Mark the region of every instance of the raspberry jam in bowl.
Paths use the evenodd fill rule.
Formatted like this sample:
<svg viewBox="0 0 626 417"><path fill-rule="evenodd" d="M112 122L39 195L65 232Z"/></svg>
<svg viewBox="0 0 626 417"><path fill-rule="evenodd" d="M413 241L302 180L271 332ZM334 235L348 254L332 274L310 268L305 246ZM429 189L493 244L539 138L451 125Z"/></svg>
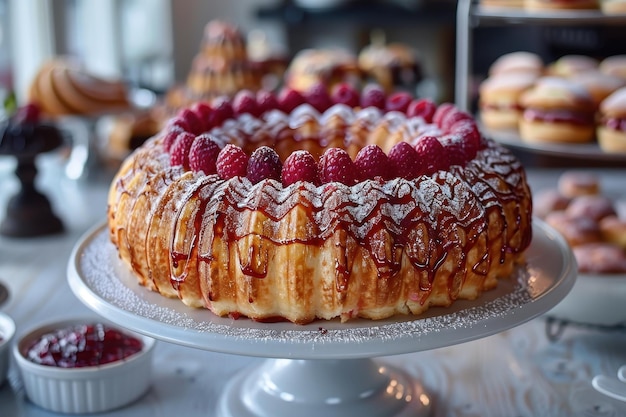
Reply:
<svg viewBox="0 0 626 417"><path fill-rule="evenodd" d="M146 392L150 385L154 339L125 330L97 319L71 319L51 323L38 327L28 332L15 344L13 352L22 377L26 393L30 400L41 407L55 412L68 413L93 413L106 411L124 406L137 399Z"/></svg>
<svg viewBox="0 0 626 417"><path fill-rule="evenodd" d="M8 372L10 351L10 346L16 330L15 323L11 317L4 313L0 313L0 388L5 381Z"/></svg>

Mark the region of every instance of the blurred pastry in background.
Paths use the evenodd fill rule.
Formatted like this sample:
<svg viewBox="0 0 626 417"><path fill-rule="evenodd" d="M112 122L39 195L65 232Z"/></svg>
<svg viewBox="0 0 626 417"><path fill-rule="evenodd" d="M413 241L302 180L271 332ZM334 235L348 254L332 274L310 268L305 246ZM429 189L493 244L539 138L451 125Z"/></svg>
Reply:
<svg viewBox="0 0 626 417"><path fill-rule="evenodd" d="M282 84L282 81L289 62L288 55L271 44L265 32L258 30L253 30L248 33L247 38L247 46L246 46L248 58L254 70L261 75L261 89L267 91L277 91Z"/></svg>
<svg viewBox="0 0 626 417"><path fill-rule="evenodd" d="M600 103L598 120L597 135L599 145L604 152L621 153L626 153L626 87L621 87Z"/></svg>
<svg viewBox="0 0 626 417"><path fill-rule="evenodd" d="M525 9L532 11L566 10L596 9L599 8L598 0L525 0Z"/></svg>
<svg viewBox="0 0 626 417"><path fill-rule="evenodd" d="M595 195L599 194L601 191L601 186L600 181L597 175L591 172L583 171L569 170L560 175L557 186L559 193L567 198L571 199L582 196Z"/></svg>
<svg viewBox="0 0 626 417"><path fill-rule="evenodd" d="M103 153L118 163L130 153L159 131L161 124L151 111L147 110L137 110L139 111L129 112L114 116L109 122L108 141L105 141L107 149Z"/></svg>
<svg viewBox="0 0 626 417"><path fill-rule="evenodd" d="M502 55L491 64L488 72L489 76L499 75L505 73L529 73L536 76L542 75L544 71L544 62L538 54L526 51L517 51Z"/></svg>
<svg viewBox="0 0 626 417"><path fill-rule="evenodd" d="M615 55L604 58L599 64L599 69L602 73L613 76L616 76L626 81L626 54L622 55Z"/></svg>
<svg viewBox="0 0 626 417"><path fill-rule="evenodd" d="M557 77L542 77L534 84L532 88L524 92L520 98L520 104L524 108L523 115L519 123L520 136L523 141L535 143L584 143L591 142L595 135L595 104L591 95L585 88L565 78Z"/></svg>
<svg viewBox="0 0 626 417"><path fill-rule="evenodd" d="M600 7L603 13L610 15L626 14L626 0L600 0Z"/></svg>
<svg viewBox="0 0 626 417"><path fill-rule="evenodd" d="M322 84L327 86L330 91L333 86L342 83L347 83L354 86L360 86L362 78L358 63L357 57L352 53L344 49L338 48L329 48L327 49L304 49L297 53L293 58L285 74L284 83L286 87L290 88L302 93L306 92L314 86Z"/></svg>
<svg viewBox="0 0 626 417"><path fill-rule="evenodd" d="M535 74L531 72L529 73L505 73L489 77L482 82L479 87L479 101L480 119L485 127L495 129L517 129L523 111L519 103L519 99L524 92L533 86L537 78Z"/></svg>
<svg viewBox="0 0 626 417"><path fill-rule="evenodd" d="M364 76L370 81L376 82L380 85L389 93L398 89L404 89L414 92L416 87L423 77L423 71L420 57L417 50L406 44L397 42L395 43L385 43L384 36L373 34L371 43L363 48L358 55L358 64Z"/></svg>
<svg viewBox="0 0 626 417"><path fill-rule="evenodd" d="M524 8L524 0L480 0L480 5L486 8Z"/></svg>
<svg viewBox="0 0 626 417"><path fill-rule="evenodd" d="M195 55L185 84L175 86L168 91L165 98L165 103L171 112L199 101L208 100L222 96L232 97L238 90L245 89L256 91L261 88L262 75L250 61L248 57L245 36L236 25L219 20L213 20L206 24L198 53Z"/></svg>
<svg viewBox="0 0 626 417"><path fill-rule="evenodd" d="M64 116L73 115L90 116L122 111L130 109L129 93L126 85L123 81L116 79L107 79L93 75L77 62L68 57L57 57L43 63L35 75L29 87L27 101L37 104L43 113L49 116Z"/></svg>
<svg viewBox="0 0 626 417"><path fill-rule="evenodd" d="M603 100L619 88L626 86L626 80L623 79L616 76L605 74L597 70L596 70L582 72L574 75L570 78L573 82L585 87L592 97L597 108Z"/></svg>
<svg viewBox="0 0 626 417"><path fill-rule="evenodd" d="M558 76L567 78L585 72L598 70L599 66L599 61L592 57L585 55L578 55L573 54L569 55L565 55L548 65L547 70L548 75Z"/></svg>
<svg viewBox="0 0 626 417"><path fill-rule="evenodd" d="M604 194L600 182L600 177L591 171L568 170L562 173L558 180L557 187L540 190L533 197L533 206L538 209L533 212L543 219L563 236L573 251L580 272L605 274L618 273L626 273L626 213L622 213L620 206L622 200Z"/></svg>

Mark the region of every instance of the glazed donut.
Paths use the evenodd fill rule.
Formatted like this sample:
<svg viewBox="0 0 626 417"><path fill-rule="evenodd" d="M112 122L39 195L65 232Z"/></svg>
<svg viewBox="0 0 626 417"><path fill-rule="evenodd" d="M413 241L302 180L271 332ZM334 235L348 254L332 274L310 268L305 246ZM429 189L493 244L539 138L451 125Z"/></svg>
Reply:
<svg viewBox="0 0 626 417"><path fill-rule="evenodd" d="M560 175L558 182L558 189L560 193L566 197L573 198L584 195L597 195L600 191L600 185L598 177L594 173L582 171L567 171Z"/></svg>
<svg viewBox="0 0 626 417"><path fill-rule="evenodd" d="M626 272L626 256L621 248L615 245L608 243L591 243L574 247L573 252L577 262L579 271L593 273L622 273Z"/></svg>

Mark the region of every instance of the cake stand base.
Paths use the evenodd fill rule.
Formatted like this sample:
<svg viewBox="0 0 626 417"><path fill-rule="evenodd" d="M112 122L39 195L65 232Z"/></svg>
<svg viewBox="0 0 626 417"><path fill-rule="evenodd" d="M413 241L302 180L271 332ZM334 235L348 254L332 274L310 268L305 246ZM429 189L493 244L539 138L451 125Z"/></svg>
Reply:
<svg viewBox="0 0 626 417"><path fill-rule="evenodd" d="M336 417L349 415L375 417L425 417L431 414L432 401L420 384L404 372L396 368L378 364L373 359L324 359L316 360L266 359L260 366L250 369L245 369L229 381L218 405L217 417L277 417L288 416L311 417Z"/></svg>

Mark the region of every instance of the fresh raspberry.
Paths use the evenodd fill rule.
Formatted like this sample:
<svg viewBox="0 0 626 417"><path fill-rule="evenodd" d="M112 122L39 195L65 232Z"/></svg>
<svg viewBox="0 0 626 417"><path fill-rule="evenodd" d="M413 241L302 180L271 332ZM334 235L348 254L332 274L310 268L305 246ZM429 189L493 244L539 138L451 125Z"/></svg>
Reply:
<svg viewBox="0 0 626 417"><path fill-rule="evenodd" d="M385 109L387 112L392 111L406 112L408 107L412 100L412 96L406 92L395 92L388 96L386 100Z"/></svg>
<svg viewBox="0 0 626 417"><path fill-rule="evenodd" d="M460 135L466 143L466 147L469 151L468 154L472 160L479 148L481 148L482 142L482 136L474 120L472 119L463 119L455 122L450 128L450 133Z"/></svg>
<svg viewBox="0 0 626 417"><path fill-rule="evenodd" d="M219 152L216 163L216 170L218 174L222 179L227 180L237 176L241 177L245 177L246 175L249 158L247 154L239 147L233 144L228 144Z"/></svg>
<svg viewBox="0 0 626 417"><path fill-rule="evenodd" d="M216 163L217 157L220 151L219 147L210 134L206 133L196 137L189 151L189 163L190 169L197 173L201 171L206 175L216 174Z"/></svg>
<svg viewBox="0 0 626 417"><path fill-rule="evenodd" d="M407 109L407 116L412 117L422 117L426 123L432 123L433 119L437 106L435 102L431 100L426 98L421 99L413 100L409 105Z"/></svg>
<svg viewBox="0 0 626 417"><path fill-rule="evenodd" d="M300 105L306 103L305 99L302 94L295 90L290 88L284 88L280 93L278 97L279 109L286 113L291 113L294 109Z"/></svg>
<svg viewBox="0 0 626 417"><path fill-rule="evenodd" d="M433 119L432 120L437 126L442 127L442 121L445 116L448 112L456 110L456 107L451 103L443 103L438 106L433 115Z"/></svg>
<svg viewBox="0 0 626 417"><path fill-rule="evenodd" d="M256 98L257 104L259 108L259 114L261 115L267 112L278 108L279 107L277 98L271 91L261 90L257 92Z"/></svg>
<svg viewBox="0 0 626 417"><path fill-rule="evenodd" d="M321 113L328 109L333 103L332 102L326 85L322 83L315 83L305 94L305 98L308 103Z"/></svg>
<svg viewBox="0 0 626 417"><path fill-rule="evenodd" d="M163 144L164 148L167 152L170 152L172 146L180 133L185 132L179 125L174 125L167 128L165 136L163 140Z"/></svg>
<svg viewBox="0 0 626 417"><path fill-rule="evenodd" d="M14 116L14 120L16 124L25 124L23 123L31 124L35 124L39 122L41 117L41 107L37 104L33 102L30 102L18 108Z"/></svg>
<svg viewBox="0 0 626 417"><path fill-rule="evenodd" d="M189 108L185 108L178 113L177 117L185 121L188 127L189 127L188 132L198 135L204 131L204 124L197 114Z"/></svg>
<svg viewBox="0 0 626 417"><path fill-rule="evenodd" d="M357 107L360 103L360 99L359 92L353 87L348 83L341 83L334 86L331 93L331 99L333 103L338 104L344 104L351 107Z"/></svg>
<svg viewBox="0 0 626 417"><path fill-rule="evenodd" d="M359 179L361 181L368 179L373 179L376 177L381 177L386 180L391 179L393 174L391 171L389 164L389 158L379 146L372 144L370 144L361 149L356 156L354 163L356 167Z"/></svg>
<svg viewBox="0 0 626 417"><path fill-rule="evenodd" d="M189 151L194 141L196 136L189 132L181 132L177 137L174 143L171 148L170 153L170 164L173 166L177 166L182 165L184 169L189 170Z"/></svg>
<svg viewBox="0 0 626 417"><path fill-rule="evenodd" d="M423 167L425 175L430 175L440 170L445 170L449 168L450 162L448 155L444 147L435 136L423 136L418 139L415 148L420 158L423 162L424 167Z"/></svg>
<svg viewBox="0 0 626 417"><path fill-rule="evenodd" d="M252 91L248 90L240 90L234 97L232 102L232 106L234 111L236 115L241 115L245 113L248 113L256 117L260 114L260 109L256 100L256 95Z"/></svg>
<svg viewBox="0 0 626 417"><path fill-rule="evenodd" d="M257 183L265 179L273 179L279 181L281 180L281 174L282 164L277 153L271 148L267 146L261 146L254 151L250 157L248 164L246 177L253 183Z"/></svg>
<svg viewBox="0 0 626 417"><path fill-rule="evenodd" d="M400 142L393 146L388 155L395 176L407 179L412 179L417 177L423 173L422 161L413 146L406 142Z"/></svg>
<svg viewBox="0 0 626 417"><path fill-rule="evenodd" d="M307 150L297 150L290 154L286 159L283 166L281 175L283 185L288 186L298 181L304 181L319 185L319 180L317 168L317 163L312 155Z"/></svg>
<svg viewBox="0 0 626 417"><path fill-rule="evenodd" d="M340 182L346 185L354 185L357 181L357 176L355 166L348 153L344 149L332 147L326 150L320 159L319 164L319 174L321 183Z"/></svg>
<svg viewBox="0 0 626 417"><path fill-rule="evenodd" d="M214 100L212 104L213 110L209 115L209 119L206 124L212 127L218 127L222 125L224 121L230 119L234 117L234 111L232 105L230 101L227 97L221 97Z"/></svg>
<svg viewBox="0 0 626 417"><path fill-rule="evenodd" d="M468 113L455 108L455 109L448 111L443 117L441 121L441 125L440 126L443 131L447 133L451 132L451 127L457 122L465 120L473 121L473 117Z"/></svg>
<svg viewBox="0 0 626 417"><path fill-rule="evenodd" d="M455 134L450 134L441 138L440 140L445 149L450 161L450 165L455 165L464 166L469 161L475 157L476 153L475 147L465 141L461 135Z"/></svg>
<svg viewBox="0 0 626 417"><path fill-rule="evenodd" d="M361 107L364 108L372 106L380 109L384 109L386 104L386 95L383 89L380 85L374 84L367 84L363 89L361 97Z"/></svg>
<svg viewBox="0 0 626 417"><path fill-rule="evenodd" d="M192 130L186 120L180 117L174 117L167 122L167 125L168 129L175 129L177 130L190 132Z"/></svg>
<svg viewBox="0 0 626 417"><path fill-rule="evenodd" d="M211 114L213 111L213 109L209 103L205 102L197 102L192 105L191 109L198 117L202 123L204 127L204 131L207 131L214 127L208 123L211 118Z"/></svg>

